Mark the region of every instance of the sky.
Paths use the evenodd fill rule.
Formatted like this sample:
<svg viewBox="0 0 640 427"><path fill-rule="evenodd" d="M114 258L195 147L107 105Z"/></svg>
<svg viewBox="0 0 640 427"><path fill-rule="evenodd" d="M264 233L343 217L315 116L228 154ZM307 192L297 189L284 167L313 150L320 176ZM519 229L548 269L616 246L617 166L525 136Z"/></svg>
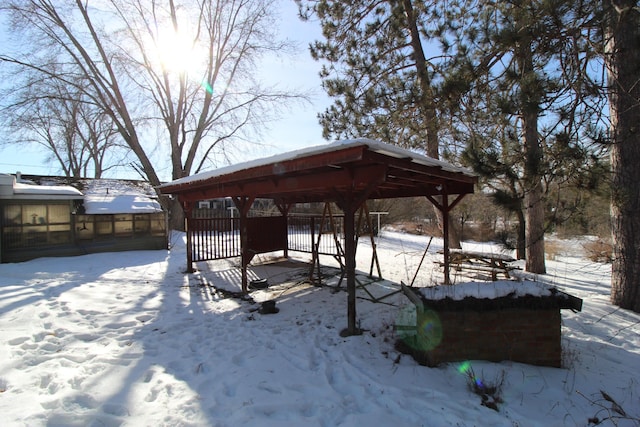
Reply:
<svg viewBox="0 0 640 427"><path fill-rule="evenodd" d="M258 144L248 149L238 150L229 160L235 163L254 159L323 143L321 127L318 123L317 114L323 111L331 102L322 90L319 72L322 65L309 57L308 44L322 36L317 22L301 22L297 16L297 7L292 0L281 0L279 5L281 13L279 18L281 36L292 41L297 45L298 51L293 57L284 59L266 59L261 68L264 74L262 78L267 82L308 94L309 102L296 104L283 109L281 118L269 124L268 128L257 139ZM24 174L59 175L60 170L56 163L46 159L46 154L34 147L0 147L0 173L14 173L18 171ZM137 174L130 169L124 170L120 168L106 172L106 178L140 178ZM160 177L165 180L170 177Z"/></svg>

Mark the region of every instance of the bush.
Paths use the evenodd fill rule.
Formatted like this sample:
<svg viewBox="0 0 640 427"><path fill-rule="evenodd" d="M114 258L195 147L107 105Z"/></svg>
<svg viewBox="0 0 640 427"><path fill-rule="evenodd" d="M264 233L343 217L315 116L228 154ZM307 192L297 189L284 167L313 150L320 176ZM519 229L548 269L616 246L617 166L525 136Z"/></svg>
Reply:
<svg viewBox="0 0 640 427"><path fill-rule="evenodd" d="M499 412L498 404L502 403L502 390L504 383L505 372L503 370L501 373L494 381L489 382L482 378L476 376L474 370L468 362L464 362L457 370L465 375L470 392L471 391L475 394L481 397L481 405Z"/></svg>
<svg viewBox="0 0 640 427"><path fill-rule="evenodd" d="M557 260L558 256L562 255L562 251L563 247L559 242L551 240L551 241L547 240L545 243L545 251L546 259L551 260Z"/></svg>
<svg viewBox="0 0 640 427"><path fill-rule="evenodd" d="M583 247L589 260L596 262L611 263L613 259L613 248L612 244L603 240L599 239L598 240L585 243Z"/></svg>

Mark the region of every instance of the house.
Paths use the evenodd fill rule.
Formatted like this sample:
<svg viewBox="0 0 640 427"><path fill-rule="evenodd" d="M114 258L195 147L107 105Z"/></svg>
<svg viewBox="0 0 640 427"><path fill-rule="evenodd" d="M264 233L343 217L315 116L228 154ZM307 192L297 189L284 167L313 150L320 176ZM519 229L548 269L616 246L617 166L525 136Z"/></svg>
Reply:
<svg viewBox="0 0 640 427"><path fill-rule="evenodd" d="M40 257L55 256L68 256L99 252L160 249L167 249L167 217L150 185L144 182L109 179L73 179L61 177L24 176L19 174L0 174L0 262L18 262Z"/></svg>

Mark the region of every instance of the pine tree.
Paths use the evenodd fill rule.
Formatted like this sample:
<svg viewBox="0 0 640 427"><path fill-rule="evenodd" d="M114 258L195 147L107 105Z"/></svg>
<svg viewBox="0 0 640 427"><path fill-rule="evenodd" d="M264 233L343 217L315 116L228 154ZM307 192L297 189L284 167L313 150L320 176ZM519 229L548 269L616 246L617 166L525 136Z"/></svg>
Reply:
<svg viewBox="0 0 640 427"><path fill-rule="evenodd" d="M311 53L314 59L326 62L321 74L324 89L335 101L326 111L319 116L325 138L349 138L366 136L405 147L421 149L434 159L439 156L435 97L421 36L428 33L419 27L424 18L424 8L414 9L411 1L373 1L348 3L339 1L322 0L315 2L306 2L306 15L315 14L322 25L324 40L313 43Z"/></svg>
<svg viewBox="0 0 640 427"><path fill-rule="evenodd" d="M598 84L585 71L596 55L590 48L588 34L592 17L582 3L553 0L528 1L517 0L504 2L478 1L454 21L462 24L454 29L456 49L443 90L452 104L452 114L457 115L457 128L467 142L465 157L471 166L497 185L496 198L516 212L522 210L518 248L526 250L526 270L543 274L546 270L544 258L544 235L546 228L546 195L551 183L566 179L568 173L587 173L593 153L584 143L594 120L593 112L602 99Z"/></svg>
<svg viewBox="0 0 640 427"><path fill-rule="evenodd" d="M440 147L436 62L427 56L428 44L441 29L438 25L446 8L442 3L407 0L348 2L334 0L300 1L301 16L306 17L315 16L321 22L324 40L312 43L311 52L314 59L327 62L322 70L323 88L334 101L319 117L325 138L343 138L366 137L409 148L421 150L434 159L440 158ZM454 227L450 227L451 247L460 247L459 237ZM441 224L441 213L437 212Z"/></svg>

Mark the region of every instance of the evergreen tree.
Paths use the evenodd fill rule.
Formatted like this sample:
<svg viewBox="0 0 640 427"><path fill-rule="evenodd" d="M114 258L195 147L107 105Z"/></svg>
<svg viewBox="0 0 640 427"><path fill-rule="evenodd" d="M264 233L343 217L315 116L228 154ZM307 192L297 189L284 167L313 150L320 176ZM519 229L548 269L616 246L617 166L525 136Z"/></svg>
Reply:
<svg viewBox="0 0 640 427"><path fill-rule="evenodd" d="M589 32L593 25L593 11L583 3L554 0L529 1L515 0L506 2L478 1L453 20L454 46L456 50L450 63L450 72L443 88L451 105L451 114L456 116L458 137L468 141L464 156L470 165L496 187L496 200L515 211L524 213L519 217L519 249L526 251L526 270L537 273L545 273L544 244L546 195L553 183L590 174L590 165L599 163L598 158L584 142L594 140L594 122L598 121L601 82L594 81L586 70L594 60L596 52L591 49Z"/></svg>
<svg viewBox="0 0 640 427"><path fill-rule="evenodd" d="M433 78L423 44L423 38L429 39L431 31L424 26L426 9L422 3L419 8L414 6L412 1L371 1L351 3L331 0L304 1L303 16L316 15L322 26L324 41L315 41L311 47L312 58L328 62L322 70L323 87L335 103L319 116L325 138L348 138L365 136L409 148L421 149L434 158L438 158L438 129L436 113L437 100L434 93Z"/></svg>
<svg viewBox="0 0 640 427"><path fill-rule="evenodd" d="M314 59L328 62L322 69L323 88L335 102L319 116L325 138L343 138L366 137L409 148L422 150L432 158L440 158L437 82L437 62L427 57L428 42L442 29L438 24L447 6L439 2L400 0L345 2L335 0L299 1L302 18L316 16L321 23L324 39L311 44L311 53ZM454 227L450 227L451 247L460 247L459 237ZM441 222L441 213L437 212Z"/></svg>

